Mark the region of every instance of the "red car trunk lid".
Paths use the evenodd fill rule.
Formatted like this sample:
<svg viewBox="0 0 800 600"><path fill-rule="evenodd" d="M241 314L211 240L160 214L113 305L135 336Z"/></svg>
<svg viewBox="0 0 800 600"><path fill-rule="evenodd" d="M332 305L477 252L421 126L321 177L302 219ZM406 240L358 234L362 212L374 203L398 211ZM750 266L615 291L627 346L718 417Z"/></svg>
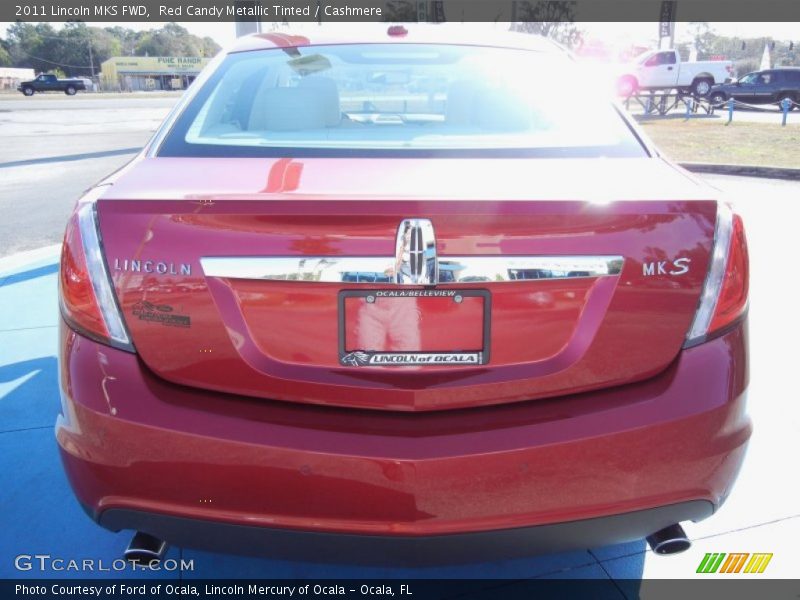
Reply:
<svg viewBox="0 0 800 600"><path fill-rule="evenodd" d="M175 383L269 399L387 410L434 410L527 400L634 382L660 372L676 358L695 311L708 264L717 202L700 200L696 184L660 160L440 161L387 160L149 159L130 168L97 204L106 256L127 325L142 361L158 375ZM440 266L451 257L514 260L524 257L591 260L618 257L621 271L597 276L573 270L569 277L536 279L530 272L513 281L473 277L431 285L397 285L389 275L365 282L352 272L345 281L283 280L209 274L204 259L325 259L395 257L398 226L407 218L431 221ZM438 358L397 366L391 353L460 357L444 364ZM414 291L399 297L386 292Z"/></svg>

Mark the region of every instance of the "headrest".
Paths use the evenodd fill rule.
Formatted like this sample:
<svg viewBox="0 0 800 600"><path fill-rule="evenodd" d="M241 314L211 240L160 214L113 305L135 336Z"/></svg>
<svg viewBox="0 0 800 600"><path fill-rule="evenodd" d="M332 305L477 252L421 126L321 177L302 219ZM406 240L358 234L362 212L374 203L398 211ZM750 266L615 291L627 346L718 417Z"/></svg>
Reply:
<svg viewBox="0 0 800 600"><path fill-rule="evenodd" d="M314 78L318 80L313 83L302 83L297 87L279 87L262 90L257 96L253 106L248 126L248 130L292 131L318 129L337 125L340 117L340 111L338 91L334 82L323 78Z"/></svg>
<svg viewBox="0 0 800 600"><path fill-rule="evenodd" d="M299 88L313 89L319 96L319 101L327 104L327 109L328 113L326 121L326 126L331 127L337 126L341 120L341 114L340 99L338 87L335 81L326 77L316 75L304 77L300 82Z"/></svg>

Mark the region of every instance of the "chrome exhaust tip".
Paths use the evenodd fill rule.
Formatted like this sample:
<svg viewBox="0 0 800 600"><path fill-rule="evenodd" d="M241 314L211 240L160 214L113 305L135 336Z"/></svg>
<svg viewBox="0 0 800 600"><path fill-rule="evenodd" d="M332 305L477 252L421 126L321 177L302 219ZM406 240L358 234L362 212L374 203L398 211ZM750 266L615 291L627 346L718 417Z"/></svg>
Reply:
<svg viewBox="0 0 800 600"><path fill-rule="evenodd" d="M691 547L691 543L680 524L673 524L652 534L645 539L654 553L661 555L669 555L683 552L687 550Z"/></svg>
<svg viewBox="0 0 800 600"><path fill-rule="evenodd" d="M161 561L165 555L168 547L167 542L145 533L141 532L136 532L130 542L124 553L124 559L141 566L149 566L156 562Z"/></svg>

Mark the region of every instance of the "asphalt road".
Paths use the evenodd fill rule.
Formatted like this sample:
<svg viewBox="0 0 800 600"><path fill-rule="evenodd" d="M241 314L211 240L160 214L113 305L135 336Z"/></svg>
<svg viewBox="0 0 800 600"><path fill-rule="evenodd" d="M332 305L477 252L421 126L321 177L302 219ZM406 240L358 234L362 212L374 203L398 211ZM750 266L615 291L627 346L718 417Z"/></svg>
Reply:
<svg viewBox="0 0 800 600"><path fill-rule="evenodd" d="M133 97L129 95L98 97L83 94L78 96L42 95L31 98L0 96L0 212L5 216L0 225L0 256L59 242L66 219L76 199L86 188L123 165L146 143L180 95Z"/></svg>

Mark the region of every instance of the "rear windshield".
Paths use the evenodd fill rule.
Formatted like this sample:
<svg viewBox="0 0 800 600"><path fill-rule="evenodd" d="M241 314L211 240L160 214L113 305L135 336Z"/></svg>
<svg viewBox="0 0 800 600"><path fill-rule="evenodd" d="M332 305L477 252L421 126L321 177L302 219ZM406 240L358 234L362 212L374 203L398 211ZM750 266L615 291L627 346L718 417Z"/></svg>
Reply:
<svg viewBox="0 0 800 600"><path fill-rule="evenodd" d="M641 144L610 102L594 101L576 66L566 56L519 50L471 46L395 44L363 44L274 49L229 55L181 114L158 153L162 156L256 157L285 155L338 156L395 154L408 155L513 155L634 157L647 155Z"/></svg>

